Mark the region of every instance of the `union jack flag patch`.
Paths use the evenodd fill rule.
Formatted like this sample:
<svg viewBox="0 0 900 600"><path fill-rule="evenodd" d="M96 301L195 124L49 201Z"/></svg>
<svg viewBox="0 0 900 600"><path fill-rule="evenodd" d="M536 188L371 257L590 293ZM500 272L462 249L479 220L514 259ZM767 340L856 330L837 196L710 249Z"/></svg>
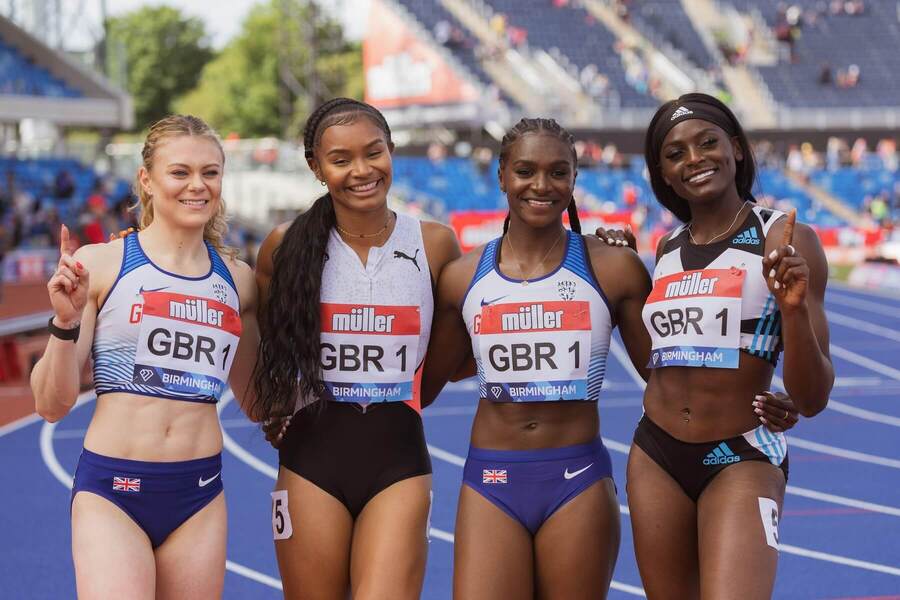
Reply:
<svg viewBox="0 0 900 600"><path fill-rule="evenodd" d="M507 473L507 469L483 469L483 484L495 484L500 483L504 484L508 483Z"/></svg>
<svg viewBox="0 0 900 600"><path fill-rule="evenodd" d="M140 492L140 488L141 482L140 478L131 478L114 476L112 489L115 491Z"/></svg>

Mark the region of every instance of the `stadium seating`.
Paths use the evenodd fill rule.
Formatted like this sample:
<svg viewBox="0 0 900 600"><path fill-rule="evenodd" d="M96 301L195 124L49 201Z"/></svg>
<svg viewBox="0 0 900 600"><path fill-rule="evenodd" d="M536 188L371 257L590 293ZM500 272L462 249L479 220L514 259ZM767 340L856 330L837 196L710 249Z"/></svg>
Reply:
<svg viewBox="0 0 900 600"><path fill-rule="evenodd" d="M900 82L896 77L900 64L900 55L896 51L900 38L895 2L865 1L865 12L857 15L829 14L830 4L816 0L793 0L788 4L800 7L808 15L816 14L815 23L808 23L806 18L801 18L800 34L795 41L795 62L786 58L773 66L759 66L759 70L776 101L792 107L853 107L897 106L900 102ZM769 26L774 28L779 22L779 4L783 8L785 3L778 0L728 0L739 10L748 14L757 9ZM829 65L833 76L838 69L847 69L852 63L860 68L859 82L855 87L839 88L834 84L823 85L818 82L824 64Z"/></svg>
<svg viewBox="0 0 900 600"><path fill-rule="evenodd" d="M687 59L697 66L704 68L715 67L715 60L694 27L680 0L644 0L629 4L628 17L631 24L656 45L661 47L667 44L682 52Z"/></svg>
<svg viewBox="0 0 900 600"><path fill-rule="evenodd" d="M478 81L487 86L493 85L493 80L484 70L476 54L478 43L472 34L441 4L440 0L399 0L400 4L410 12L423 27L433 35L438 24L443 21L463 34L463 39L443 44L453 55ZM509 104L511 100L503 94L502 99Z"/></svg>
<svg viewBox="0 0 900 600"><path fill-rule="evenodd" d="M431 202L434 216L444 218L448 212L460 210L494 210L506 207L506 198L500 193L496 175L498 162L494 161L486 170L480 170L470 159L450 158L437 162L421 157L394 157L394 185L406 193ZM577 184L584 194L581 209L623 210L628 208L623 202L625 186L633 186L637 194L637 203L648 208L648 217L651 224L661 217L662 211L657 204L645 175L642 157L631 157L628 165L621 168L599 167L579 168ZM818 205L808 196L804 190L788 179L782 171L775 169L760 169L755 193L761 201L773 200L776 208L796 207L801 221L824 227L842 226L843 221Z"/></svg>
<svg viewBox="0 0 900 600"><path fill-rule="evenodd" d="M895 187L900 185L900 171L894 172L881 168L865 169L859 169L844 167L832 172L823 170L814 172L811 176L811 180L817 185L833 194L860 211L865 210L865 200L885 192L889 198L893 197Z"/></svg>
<svg viewBox="0 0 900 600"><path fill-rule="evenodd" d="M77 98L83 96L80 92L69 86L59 79L50 74L47 70L34 64L14 48L0 40L0 94Z"/></svg>
<svg viewBox="0 0 900 600"><path fill-rule="evenodd" d="M584 8L571 6L553 8L549 0L485 0L496 12L505 14L509 24L526 30L528 45L551 51L555 49L580 70L592 64L609 79L611 87L617 91L623 107L654 107L659 102L646 91L641 91L629 84L619 55L615 50L617 38L601 23L596 21Z"/></svg>

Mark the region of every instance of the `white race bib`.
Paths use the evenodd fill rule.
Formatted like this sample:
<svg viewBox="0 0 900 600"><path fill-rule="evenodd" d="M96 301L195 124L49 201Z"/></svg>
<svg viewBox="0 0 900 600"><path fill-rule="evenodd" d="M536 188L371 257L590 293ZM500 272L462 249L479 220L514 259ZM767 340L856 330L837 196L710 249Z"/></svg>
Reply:
<svg viewBox="0 0 900 600"><path fill-rule="evenodd" d="M643 320L652 340L652 351L648 368L672 366L738 368L739 357L742 291L746 270L733 269L707 269L681 272L657 279L643 310Z"/></svg>
<svg viewBox="0 0 900 600"><path fill-rule="evenodd" d="M579 400L587 398L587 378L591 352L591 324L590 303L586 301L527 301L525 302L487 305L483 307L477 327L479 353L486 382L485 388L488 399L495 401L540 401Z"/></svg>
<svg viewBox="0 0 900 600"><path fill-rule="evenodd" d="M190 393L219 398L224 389L241 333L240 315L234 308L213 299L167 292L143 292L144 302L141 309L141 321L132 379L134 384L158 387L180 393Z"/></svg>
<svg viewBox="0 0 900 600"><path fill-rule="evenodd" d="M420 312L418 306L396 306L322 303L321 352L321 363L327 398L338 401L361 403L413 400L414 377L418 361L418 348L420 332Z"/></svg>

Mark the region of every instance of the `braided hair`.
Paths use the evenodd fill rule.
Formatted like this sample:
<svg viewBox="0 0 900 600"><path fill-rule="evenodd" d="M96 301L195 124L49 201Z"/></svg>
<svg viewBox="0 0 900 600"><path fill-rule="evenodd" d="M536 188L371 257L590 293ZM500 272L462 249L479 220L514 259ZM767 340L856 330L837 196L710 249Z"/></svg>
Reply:
<svg viewBox="0 0 900 600"><path fill-rule="evenodd" d="M267 306L259 313L261 340L254 380L257 398L252 410L254 418L264 419L292 413L297 398L318 398L324 389L321 369L320 342L321 320L320 296L324 263L327 259L326 248L331 230L337 223L331 194L327 191L305 212L297 216L287 230L273 257L273 270ZM303 136L305 156L311 169L317 170L316 152L324 131L329 127L354 123L360 118L368 118L384 133L388 147L392 151L391 131L383 115L371 105L347 98L334 98L317 107L307 120Z"/></svg>
<svg viewBox="0 0 900 600"><path fill-rule="evenodd" d="M546 133L554 136L568 145L571 151L573 170L577 170L577 156L574 144L574 136L559 124L555 119L539 118L522 118L516 125L506 132L501 142L499 161L499 167L501 172L508 158L512 145L527 133ZM581 227L574 196L571 196L567 209L570 221L572 231L581 234ZM507 233L509 227L510 217L509 212L504 221L503 234Z"/></svg>

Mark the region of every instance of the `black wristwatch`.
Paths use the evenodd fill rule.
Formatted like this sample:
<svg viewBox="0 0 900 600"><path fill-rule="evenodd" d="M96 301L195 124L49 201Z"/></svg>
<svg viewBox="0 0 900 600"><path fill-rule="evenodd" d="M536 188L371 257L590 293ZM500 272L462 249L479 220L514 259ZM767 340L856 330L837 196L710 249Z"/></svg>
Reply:
<svg viewBox="0 0 900 600"><path fill-rule="evenodd" d="M54 325L53 321L56 316L52 316L48 323L48 329L50 334L62 340L71 341L77 341L80 330L80 323L71 329L64 329Z"/></svg>

